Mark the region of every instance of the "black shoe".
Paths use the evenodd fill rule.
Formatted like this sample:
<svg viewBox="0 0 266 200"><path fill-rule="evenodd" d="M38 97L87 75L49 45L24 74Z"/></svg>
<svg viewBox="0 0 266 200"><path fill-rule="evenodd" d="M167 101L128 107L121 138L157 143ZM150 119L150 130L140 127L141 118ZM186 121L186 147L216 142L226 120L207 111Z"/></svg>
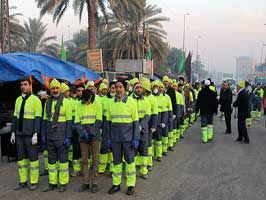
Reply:
<svg viewBox="0 0 266 200"><path fill-rule="evenodd" d="M30 191L34 191L36 188L37 190L38 184L31 184L29 188Z"/></svg>
<svg viewBox="0 0 266 200"><path fill-rule="evenodd" d="M173 147L169 147L169 151L174 151Z"/></svg>
<svg viewBox="0 0 266 200"><path fill-rule="evenodd" d="M89 184L83 184L79 190L79 192L84 192L89 190L90 186Z"/></svg>
<svg viewBox="0 0 266 200"><path fill-rule="evenodd" d="M234 141L238 142L242 142L244 140L239 138L238 138Z"/></svg>
<svg viewBox="0 0 266 200"><path fill-rule="evenodd" d="M109 189L108 194L113 194L119 191L120 191L120 185L116 186L114 185Z"/></svg>
<svg viewBox="0 0 266 200"><path fill-rule="evenodd" d="M23 189L27 187L27 183L19 183L19 185L15 188L13 189L17 191Z"/></svg>
<svg viewBox="0 0 266 200"><path fill-rule="evenodd" d="M60 185L59 193L60 192L65 192L66 190L66 185Z"/></svg>
<svg viewBox="0 0 266 200"><path fill-rule="evenodd" d="M148 180L148 174L143 174L142 173L141 178L146 180L147 178Z"/></svg>
<svg viewBox="0 0 266 200"><path fill-rule="evenodd" d="M243 144L250 144L250 141L249 140L245 140L244 139Z"/></svg>
<svg viewBox="0 0 266 200"><path fill-rule="evenodd" d="M91 191L93 193L97 193L98 191L98 185L96 184L92 184Z"/></svg>
<svg viewBox="0 0 266 200"><path fill-rule="evenodd" d="M163 156L167 156L168 155L167 152L163 152Z"/></svg>
<svg viewBox="0 0 266 200"><path fill-rule="evenodd" d="M40 174L40 176L47 176L49 174L47 170L44 170L43 173Z"/></svg>
<svg viewBox="0 0 266 200"><path fill-rule="evenodd" d="M152 171L153 169L153 167L151 166L147 166L148 171Z"/></svg>
<svg viewBox="0 0 266 200"><path fill-rule="evenodd" d="M157 162L161 162L161 158L159 157L157 158L156 159Z"/></svg>
<svg viewBox="0 0 266 200"><path fill-rule="evenodd" d="M131 186L127 188L127 190L126 194L129 195L133 195L134 193L134 188L135 187Z"/></svg>
<svg viewBox="0 0 266 200"><path fill-rule="evenodd" d="M57 185L51 184L48 185L50 186L42 191L45 192L49 192L55 190L57 187Z"/></svg>

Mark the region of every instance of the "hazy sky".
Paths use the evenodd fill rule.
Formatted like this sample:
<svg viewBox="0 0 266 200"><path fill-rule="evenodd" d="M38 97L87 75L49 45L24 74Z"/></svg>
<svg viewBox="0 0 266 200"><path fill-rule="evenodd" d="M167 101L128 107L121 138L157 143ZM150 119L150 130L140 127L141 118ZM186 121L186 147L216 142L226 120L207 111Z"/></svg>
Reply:
<svg viewBox="0 0 266 200"><path fill-rule="evenodd" d="M191 13L187 20L186 48L193 51L196 55L196 40L198 36L203 36L199 41L199 52L208 68L226 72L235 72L235 57L240 56L249 56L259 61L261 53L262 40L266 42L266 26L263 25L266 23L266 4L265 0L147 0L151 4L156 4L163 9L163 15L169 17L170 21L164 24L166 30L168 34L168 41L172 47L182 48L183 22L183 15L186 13ZM79 19L74 14L70 8L58 26L52 23L52 17L46 16L42 19L48 24L48 35L56 35L60 39L63 33L65 40L70 38L72 33L86 26L87 22L85 16L79 25ZM20 12L24 15L20 20L24 20L29 17L39 17L39 11L34 0L10 0L10 6L15 5L18 7L16 12Z"/></svg>

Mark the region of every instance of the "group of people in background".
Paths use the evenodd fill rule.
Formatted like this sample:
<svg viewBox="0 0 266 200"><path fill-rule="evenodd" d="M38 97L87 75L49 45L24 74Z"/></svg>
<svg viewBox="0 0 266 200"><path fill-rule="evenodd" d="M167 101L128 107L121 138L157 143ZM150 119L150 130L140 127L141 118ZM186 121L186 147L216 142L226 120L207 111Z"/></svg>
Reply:
<svg viewBox="0 0 266 200"><path fill-rule="evenodd" d="M125 169L127 190L126 194L133 196L138 172L140 177L144 179L149 179L149 172L153 170L154 161L161 162L163 157L168 155L168 151L172 151L179 140L184 138L185 131L195 122L199 115L201 119L201 132L202 142L206 143L212 140L214 135L213 116L217 115L219 102L226 121L226 133L231 133L232 93L228 84L224 81L219 101L214 83L211 79L190 84L182 76L177 80L164 76L162 80L151 81L146 78L126 80L121 79L110 81L103 79L97 88L93 81L75 86L53 79L50 83L49 96L46 91L40 91L37 97L31 93L31 83L29 79L21 80L20 87L23 94L17 98L12 123L12 130L11 143L16 143L18 156L19 185L16 190L28 187L28 171L30 175L29 189L34 190L38 187L40 166L38 155L38 146L43 150L44 164L44 170L42 175L49 175L49 185L43 192L54 191L58 186L60 192L65 192L70 177L83 176L83 180L79 191L84 192L89 190L94 193L99 191L98 176L109 171L112 175L112 186L107 193L112 194L120 191L123 169ZM238 84L238 93L234 106L238 108L238 122L239 134L238 141L249 142L245 124L250 116L259 118L259 103L254 103L262 94L259 86L254 90L250 90L248 83L244 81Z"/></svg>
<svg viewBox="0 0 266 200"><path fill-rule="evenodd" d="M250 141L247 129L252 126L252 122L261 120L262 109L264 93L264 89L260 83L252 86L248 81L243 80L238 83L236 87L236 96L233 104L233 92L230 83L224 81L221 88L220 95L219 103L221 104L220 110L222 115L221 116L223 119L223 115L226 123L226 129L225 134L231 134L232 129L231 128L231 118L233 111L232 104L236 108L234 116L238 119L238 132L239 134L236 140L238 142L242 142L249 145Z"/></svg>

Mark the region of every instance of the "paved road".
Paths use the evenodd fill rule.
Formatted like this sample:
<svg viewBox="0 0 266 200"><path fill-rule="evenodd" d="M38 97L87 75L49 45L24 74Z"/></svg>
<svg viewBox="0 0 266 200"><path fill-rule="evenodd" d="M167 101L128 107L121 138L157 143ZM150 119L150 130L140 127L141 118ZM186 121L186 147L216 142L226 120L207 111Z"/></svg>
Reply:
<svg viewBox="0 0 266 200"><path fill-rule="evenodd" d="M211 143L205 145L200 143L199 123L197 123L187 131L185 138L175 148L175 152L170 152L168 156L164 158L162 163L156 165L149 179L145 180L138 179L135 196L129 198L125 193L125 187L123 187L121 192L112 196L106 193L111 185L111 179L107 175L99 180L100 191L96 194L77 192L80 185L80 178L76 178L72 179L68 191L63 194L58 192L44 193L42 191L48 182L47 177L41 178L41 184L38 190L33 192L26 190L17 192L11 189L16 185L17 176L15 163L10 164L0 161L0 199L18 199L22 200L35 199L65 199L63 200L77 199L81 200L86 199L140 199L199 200L266 200L266 129L264 125L265 118L259 122L256 122L255 127L249 129L251 141L250 145L236 143L234 140L237 136L236 129L236 121L233 121L233 127L234 133L231 135L224 135L224 122L219 119L215 119L215 140Z"/></svg>

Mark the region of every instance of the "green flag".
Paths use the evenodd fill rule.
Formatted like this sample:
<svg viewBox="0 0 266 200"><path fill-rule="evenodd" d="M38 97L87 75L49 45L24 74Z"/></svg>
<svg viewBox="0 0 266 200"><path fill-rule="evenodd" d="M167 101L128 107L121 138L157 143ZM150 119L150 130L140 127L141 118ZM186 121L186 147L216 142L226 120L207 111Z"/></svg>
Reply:
<svg viewBox="0 0 266 200"><path fill-rule="evenodd" d="M186 52L182 52L181 57L179 61L178 70L178 74L183 74L185 72L185 68L186 56Z"/></svg>
<svg viewBox="0 0 266 200"><path fill-rule="evenodd" d="M66 49L65 51L63 36L62 37L61 47L60 54L60 58L62 61L66 61L67 60Z"/></svg>

